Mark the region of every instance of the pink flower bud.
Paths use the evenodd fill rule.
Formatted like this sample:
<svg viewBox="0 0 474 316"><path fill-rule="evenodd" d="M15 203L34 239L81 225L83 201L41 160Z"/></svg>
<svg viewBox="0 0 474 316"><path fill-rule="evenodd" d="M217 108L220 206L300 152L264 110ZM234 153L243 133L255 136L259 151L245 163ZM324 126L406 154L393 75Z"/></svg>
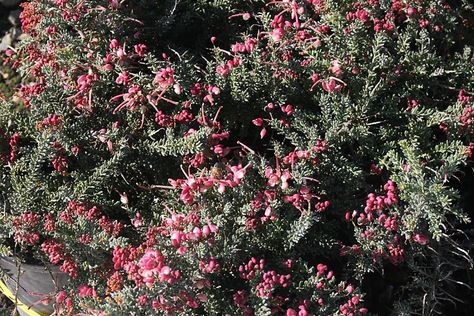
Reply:
<svg viewBox="0 0 474 316"><path fill-rule="evenodd" d="M161 269L160 274L162 274L166 276L170 275L171 271L170 267L168 266L163 266Z"/></svg>
<svg viewBox="0 0 474 316"><path fill-rule="evenodd" d="M253 120L252 119L252 123L256 126L262 126L263 124L263 119L261 118L257 118Z"/></svg>
<svg viewBox="0 0 474 316"><path fill-rule="evenodd" d="M120 194L120 200L122 204L127 204L129 203L128 196L128 195L124 192Z"/></svg>
<svg viewBox="0 0 474 316"><path fill-rule="evenodd" d="M275 108L275 105L272 103L268 103L264 108L265 111L270 112Z"/></svg>
<svg viewBox="0 0 474 316"><path fill-rule="evenodd" d="M346 289L346 290L350 295L353 291L353 286L352 285L348 285Z"/></svg>
<svg viewBox="0 0 474 316"><path fill-rule="evenodd" d="M193 232L196 238L196 239L200 239L202 235L202 232L200 228L198 227L194 227L192 232Z"/></svg>
<svg viewBox="0 0 474 316"><path fill-rule="evenodd" d="M210 235L211 231L209 227L210 226L205 225L202 229L202 233L204 237L208 237Z"/></svg>
<svg viewBox="0 0 474 316"><path fill-rule="evenodd" d="M171 242L174 247L178 247L181 243L181 233L178 231L173 231L171 235Z"/></svg>
<svg viewBox="0 0 474 316"><path fill-rule="evenodd" d="M215 225L211 223L208 224L211 232L213 233L217 233L218 230L216 225Z"/></svg>
<svg viewBox="0 0 474 316"><path fill-rule="evenodd" d="M414 8L412 7L408 7L407 12L407 13L409 16L413 16L417 15L418 11Z"/></svg>
<svg viewBox="0 0 474 316"><path fill-rule="evenodd" d="M182 91L182 90L179 84L177 84L177 83L173 85L174 91L176 94L180 95Z"/></svg>

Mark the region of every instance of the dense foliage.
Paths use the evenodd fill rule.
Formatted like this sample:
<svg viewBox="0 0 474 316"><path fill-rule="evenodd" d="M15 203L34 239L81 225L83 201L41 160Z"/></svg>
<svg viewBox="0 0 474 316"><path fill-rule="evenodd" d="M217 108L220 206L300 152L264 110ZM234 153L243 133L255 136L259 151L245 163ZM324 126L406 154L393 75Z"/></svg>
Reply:
<svg viewBox="0 0 474 316"><path fill-rule="evenodd" d="M4 252L57 265L70 276L70 284L53 294L58 314L152 315L156 314L223 315L356 315L368 313L407 315L443 313L456 299L452 284L463 284L453 273L471 268L472 262L462 231L471 218L463 209L458 179L470 163L474 146L474 75L472 43L467 35L472 31L472 9L467 1L413 0L286 0L282 1L180 0L107 1L103 0L33 0L23 5L22 28L29 36L18 49L7 51L9 61L31 84L23 85L15 95L21 102L2 101L0 113L2 226L12 228L3 234Z"/></svg>

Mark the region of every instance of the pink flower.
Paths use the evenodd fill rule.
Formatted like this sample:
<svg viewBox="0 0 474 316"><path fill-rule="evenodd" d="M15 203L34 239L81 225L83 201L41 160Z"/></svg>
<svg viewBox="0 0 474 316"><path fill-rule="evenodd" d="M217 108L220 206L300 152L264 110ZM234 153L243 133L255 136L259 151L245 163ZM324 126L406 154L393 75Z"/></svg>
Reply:
<svg viewBox="0 0 474 316"><path fill-rule="evenodd" d="M141 214L138 211L135 216L136 217L132 219L132 225L135 227L139 227L143 225L143 222Z"/></svg>
<svg viewBox="0 0 474 316"><path fill-rule="evenodd" d="M123 71L116 79L115 81L117 84L128 85L129 85L129 74L125 71Z"/></svg>
<svg viewBox="0 0 474 316"><path fill-rule="evenodd" d="M172 68L168 67L163 69L162 69L157 72L154 81L154 83L158 84L161 89L165 89L167 88L174 83L174 71Z"/></svg>
<svg viewBox="0 0 474 316"><path fill-rule="evenodd" d="M325 91L330 92L337 92L341 90L346 85L342 80L332 77L330 77L329 80L325 81L322 82L322 87Z"/></svg>
<svg viewBox="0 0 474 316"><path fill-rule="evenodd" d="M272 167L268 166L266 167L265 172L265 176L268 180L267 184L271 187L273 187L281 183L281 188L283 189L287 189L288 187L288 180L292 179L291 178L291 175L288 169L281 170L279 163L277 158L276 163L276 165L275 172Z"/></svg>
<svg viewBox="0 0 474 316"><path fill-rule="evenodd" d="M148 248L145 253L143 257L141 258L139 262L139 266L146 271L158 271L158 270L162 265L163 257L160 252L154 249L152 249Z"/></svg>
<svg viewBox="0 0 474 316"><path fill-rule="evenodd" d="M151 287L155 281L155 275L159 274L163 264L163 257L160 252L156 250L148 248L145 253L144 256L140 259L139 264L140 268L141 268L139 272L142 278L144 283L149 287Z"/></svg>
<svg viewBox="0 0 474 316"><path fill-rule="evenodd" d="M419 244L422 245L426 245L428 242L427 238L422 234L416 234L413 236L413 240Z"/></svg>
<svg viewBox="0 0 474 316"><path fill-rule="evenodd" d="M181 244L181 240L182 242L183 237L185 237L185 234L179 231L173 231L171 234L171 244L175 247L179 247Z"/></svg>
<svg viewBox="0 0 474 316"><path fill-rule="evenodd" d="M135 51L139 57L143 57L146 49L146 45L142 44L139 44L134 46Z"/></svg>
<svg viewBox="0 0 474 316"><path fill-rule="evenodd" d="M56 303L58 303L58 304L63 302L67 296L66 292L64 291L60 291L57 296L56 299Z"/></svg>
<svg viewBox="0 0 474 316"><path fill-rule="evenodd" d="M330 66L330 71L337 77L341 77L343 73L342 68L338 60L334 60L331 62L332 64L331 68Z"/></svg>
<svg viewBox="0 0 474 316"><path fill-rule="evenodd" d="M240 163L236 166L227 167L233 174L233 182L236 184L240 184L241 179L243 179L247 171L247 169L250 165L250 163L243 167L242 166Z"/></svg>
<svg viewBox="0 0 474 316"><path fill-rule="evenodd" d="M276 42L282 41L281 40L283 36L285 32L283 28L276 28L272 31L271 35L272 39Z"/></svg>
<svg viewBox="0 0 474 316"><path fill-rule="evenodd" d="M86 297L96 297L97 295L96 291L91 287L84 285L80 285L78 288L78 292L79 297L83 298Z"/></svg>
<svg viewBox="0 0 474 316"><path fill-rule="evenodd" d="M292 310L291 308L287 310L286 315L287 316L297 316L297 312L293 309Z"/></svg>
<svg viewBox="0 0 474 316"><path fill-rule="evenodd" d="M109 44L110 49L114 50L120 47L121 47L121 46L117 39L112 39L110 42L110 46Z"/></svg>
<svg viewBox="0 0 474 316"><path fill-rule="evenodd" d="M287 114L289 116L291 116L293 113L293 106L290 104L286 105L284 105L280 107L282 111L283 112Z"/></svg>

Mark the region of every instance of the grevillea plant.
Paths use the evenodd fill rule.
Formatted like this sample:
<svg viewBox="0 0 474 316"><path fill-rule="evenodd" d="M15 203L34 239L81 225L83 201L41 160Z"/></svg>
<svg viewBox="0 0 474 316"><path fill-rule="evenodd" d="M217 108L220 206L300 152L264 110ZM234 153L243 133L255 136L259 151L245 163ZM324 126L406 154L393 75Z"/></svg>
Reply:
<svg viewBox="0 0 474 316"><path fill-rule="evenodd" d="M470 216L464 209L461 171L471 164L474 146L474 75L470 17L473 13L468 1L410 0L361 0L203 1L33 0L23 4L22 29L29 35L16 50L7 50L8 62L22 73L25 83L14 96L21 104L4 99L0 112L2 226L10 228L2 234L4 253L58 267L69 276L69 284L48 295L55 303L56 315L299 315L361 315L369 313L384 315L427 315L454 311L458 286L466 285L455 277L473 266L470 254L462 245Z"/></svg>

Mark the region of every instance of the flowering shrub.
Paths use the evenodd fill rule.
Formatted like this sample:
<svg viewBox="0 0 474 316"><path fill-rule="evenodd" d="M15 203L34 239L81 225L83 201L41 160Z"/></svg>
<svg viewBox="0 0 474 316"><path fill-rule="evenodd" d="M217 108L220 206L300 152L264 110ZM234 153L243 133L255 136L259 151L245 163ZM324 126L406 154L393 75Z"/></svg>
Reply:
<svg viewBox="0 0 474 316"><path fill-rule="evenodd" d="M462 167L470 163L474 144L472 44L462 37L470 31L464 20L469 8L443 1L380 0L356 1L309 0L267 1L171 1L33 0L24 4L22 27L29 36L16 51L7 51L9 62L32 81L17 92L21 107L7 100L1 103L2 204L7 211L1 222L11 228L3 240L17 254L29 253L36 260L56 265L71 278L69 283L54 294L57 314L148 315L161 314L272 315L362 315L371 312L408 314L444 312L442 300L451 299L447 274L473 265L456 232L458 225L470 222L454 183ZM374 294L367 283L374 274L385 283L384 270L400 278Z"/></svg>

